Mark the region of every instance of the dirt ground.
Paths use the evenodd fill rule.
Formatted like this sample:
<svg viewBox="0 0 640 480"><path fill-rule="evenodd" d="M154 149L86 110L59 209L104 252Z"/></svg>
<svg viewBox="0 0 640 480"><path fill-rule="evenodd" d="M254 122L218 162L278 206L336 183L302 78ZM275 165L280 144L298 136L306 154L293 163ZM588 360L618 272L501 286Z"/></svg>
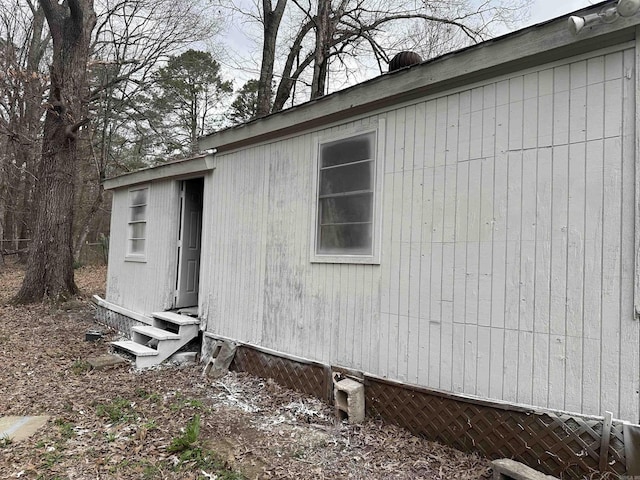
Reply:
<svg viewBox="0 0 640 480"><path fill-rule="evenodd" d="M169 365L137 372L129 364L102 370L91 370L85 359L110 352L108 341L117 337L116 333L94 322L90 295L105 293L105 267L82 267L76 271L76 281L83 295L61 306L45 305L13 306L8 303L22 281L22 272L16 266L0 264L0 416L51 415L50 421L32 437L19 443L0 438L0 479L234 479L245 478L314 479L469 479L490 478L488 460L417 438L400 429L370 418L358 426L335 422L332 408L316 399L278 386L271 380L231 373L217 381L202 376L202 365ZM105 332L105 341L85 342L85 332L95 329Z"/></svg>

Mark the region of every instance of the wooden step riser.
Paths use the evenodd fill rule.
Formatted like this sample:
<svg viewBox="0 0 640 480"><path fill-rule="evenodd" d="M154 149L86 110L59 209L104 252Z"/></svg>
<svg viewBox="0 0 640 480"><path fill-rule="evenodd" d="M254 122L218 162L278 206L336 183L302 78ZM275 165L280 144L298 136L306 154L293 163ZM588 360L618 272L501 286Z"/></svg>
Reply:
<svg viewBox="0 0 640 480"><path fill-rule="evenodd" d="M125 354L125 356L130 358L134 360L135 364L135 368L138 369L148 368L153 366L158 365L157 356L136 356L127 351L121 350L121 352ZM117 352L120 349L116 349Z"/></svg>
<svg viewBox="0 0 640 480"><path fill-rule="evenodd" d="M132 353L136 360L136 368L146 368L160 364L198 336L199 332L199 320L170 312L159 312L153 314L152 326L167 333L160 332L146 327L139 327L137 331L134 327L132 334L132 341L137 344L145 346L154 350L157 354L138 355ZM118 345L114 345L114 348L119 349ZM124 348L122 350L132 354ZM135 350L132 346L127 348ZM179 338L174 337L179 334Z"/></svg>
<svg viewBox="0 0 640 480"><path fill-rule="evenodd" d="M199 324L199 320L195 318L183 315L180 315L173 312L156 312L151 314L154 320L167 322L172 323L176 325L188 325Z"/></svg>
<svg viewBox="0 0 640 480"><path fill-rule="evenodd" d="M186 336L193 335L193 332L197 333L199 330L199 325L195 324L187 325L178 325L168 322L154 318L153 321L152 326L173 333L178 334L181 336Z"/></svg>
<svg viewBox="0 0 640 480"><path fill-rule="evenodd" d="M144 335L135 333L133 337L133 341L157 350L160 357L164 359L167 358L185 345L195 337L188 337L172 340L158 340L152 339ZM150 343L151 339L154 341Z"/></svg>
<svg viewBox="0 0 640 480"><path fill-rule="evenodd" d="M134 331L133 341L140 344L150 346L148 347L157 349L158 355L153 357L136 357L136 368L144 368L162 363L165 360L175 353L192 340L197 337L197 331L192 335L179 338L181 339L171 340L157 340L157 345L147 345L151 338L145 335L135 332Z"/></svg>
<svg viewBox="0 0 640 480"><path fill-rule="evenodd" d="M158 361L158 357L136 357L135 364L136 369L143 369L152 367L160 364L161 362L162 361Z"/></svg>
<svg viewBox="0 0 640 480"><path fill-rule="evenodd" d="M166 339L158 340L136 332L134 332L132 338L134 342L147 346L156 350L161 354L165 351L171 350L182 341L182 338L178 339L174 339L168 340Z"/></svg>

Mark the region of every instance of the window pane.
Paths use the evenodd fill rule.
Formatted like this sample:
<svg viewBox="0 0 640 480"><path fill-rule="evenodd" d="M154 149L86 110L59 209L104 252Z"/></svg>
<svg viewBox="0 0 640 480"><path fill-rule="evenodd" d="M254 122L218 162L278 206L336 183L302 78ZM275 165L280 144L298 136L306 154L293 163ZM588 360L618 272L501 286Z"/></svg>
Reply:
<svg viewBox="0 0 640 480"><path fill-rule="evenodd" d="M142 221L146 220L146 205L141 206L131 207L131 221Z"/></svg>
<svg viewBox="0 0 640 480"><path fill-rule="evenodd" d="M323 226L319 227L318 253L325 254L355 254L359 255L372 253L372 247L371 224L352 224L350 225L343 225Z"/></svg>
<svg viewBox="0 0 640 480"><path fill-rule="evenodd" d="M372 148L374 133L368 133L348 139L344 139L324 144L321 147L321 167L325 167L364 160L372 159Z"/></svg>
<svg viewBox="0 0 640 480"><path fill-rule="evenodd" d="M343 166L320 171L320 196L336 193L349 192L364 190L371 190L372 183L373 167L372 162L364 162L355 164Z"/></svg>
<svg viewBox="0 0 640 480"><path fill-rule="evenodd" d="M142 239L146 238L145 231L146 233L146 223L134 223L132 224L131 225L131 238L134 239Z"/></svg>
<svg viewBox="0 0 640 480"><path fill-rule="evenodd" d="M133 254L144 254L145 246L145 240L143 239L139 239L135 240L131 240L129 241L130 249L130 253Z"/></svg>
<svg viewBox="0 0 640 480"><path fill-rule="evenodd" d="M340 223L363 222L372 222L372 205L373 193L366 193L364 194L350 195L342 197L337 197L325 198L320 200L320 224Z"/></svg>
<svg viewBox="0 0 640 480"><path fill-rule="evenodd" d="M131 204L132 206L143 205L147 203L147 195L148 189L140 189L142 190L137 190L130 192L131 196Z"/></svg>

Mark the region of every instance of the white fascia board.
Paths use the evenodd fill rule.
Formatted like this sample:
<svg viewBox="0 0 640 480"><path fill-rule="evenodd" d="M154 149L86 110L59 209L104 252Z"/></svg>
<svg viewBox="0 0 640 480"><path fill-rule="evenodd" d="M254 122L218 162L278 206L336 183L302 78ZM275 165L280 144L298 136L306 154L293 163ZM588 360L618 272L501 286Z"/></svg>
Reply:
<svg viewBox="0 0 640 480"><path fill-rule="evenodd" d="M209 171L213 169L213 154L205 156L174 162L140 170L108 179L103 182L105 190L109 190L169 178L174 178L185 177Z"/></svg>
<svg viewBox="0 0 640 480"><path fill-rule="evenodd" d="M587 27L577 35L571 34L568 27L569 15L499 37L390 74L384 74L362 83L286 110L199 138L199 147L202 151L213 148L221 152L282 137L392 106L402 102L448 90L500 75L596 50L635 39L635 25L640 24L640 15L620 19L610 24L598 23ZM593 7L576 12L581 15L601 11L607 1Z"/></svg>

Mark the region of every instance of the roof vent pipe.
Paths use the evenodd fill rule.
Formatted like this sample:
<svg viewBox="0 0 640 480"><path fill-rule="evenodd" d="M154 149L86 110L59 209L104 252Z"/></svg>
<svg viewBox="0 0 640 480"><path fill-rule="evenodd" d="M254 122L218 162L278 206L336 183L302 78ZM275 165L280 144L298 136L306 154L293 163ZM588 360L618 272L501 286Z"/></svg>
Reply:
<svg viewBox="0 0 640 480"><path fill-rule="evenodd" d="M619 15L623 17L629 17L635 15L640 9L640 0L620 0L618 3L616 8Z"/></svg>
<svg viewBox="0 0 640 480"><path fill-rule="evenodd" d="M410 51L402 51L395 55L389 63L389 73L415 64L421 63L422 59L420 55L414 52Z"/></svg>

